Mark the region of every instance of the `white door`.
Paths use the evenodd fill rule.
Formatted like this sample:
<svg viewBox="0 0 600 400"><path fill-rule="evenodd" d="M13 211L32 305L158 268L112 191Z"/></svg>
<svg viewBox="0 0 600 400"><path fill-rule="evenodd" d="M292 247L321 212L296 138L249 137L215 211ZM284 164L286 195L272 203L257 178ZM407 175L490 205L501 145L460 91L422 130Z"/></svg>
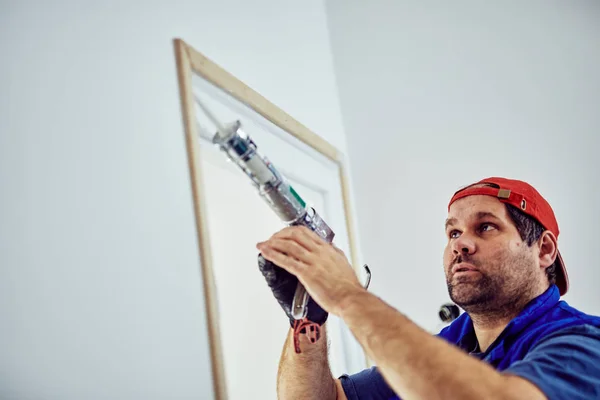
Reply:
<svg viewBox="0 0 600 400"><path fill-rule="evenodd" d="M217 294L220 334L228 398L233 399L251 398L276 399L276 375L283 344L290 327L288 320L266 284L257 266L256 242L265 240L285 226L259 195L245 174L208 140L200 140L203 189L211 249L212 267ZM241 121L243 130L252 137L258 148L288 180L301 197L319 213L335 233L334 243L350 257L350 251L339 171L335 163L250 111L213 91L199 80L194 85L205 85L195 93L222 122ZM330 344L330 363L334 377L347 373L357 372L366 367L365 356L360 346L338 318L330 316L327 327ZM197 114L199 126L208 138L217 129L199 110Z"/></svg>

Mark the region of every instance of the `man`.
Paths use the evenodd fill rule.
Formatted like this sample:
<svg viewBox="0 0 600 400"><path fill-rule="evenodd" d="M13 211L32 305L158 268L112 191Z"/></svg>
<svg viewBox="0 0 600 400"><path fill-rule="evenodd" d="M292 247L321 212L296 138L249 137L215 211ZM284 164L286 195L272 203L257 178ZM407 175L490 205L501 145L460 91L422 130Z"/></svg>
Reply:
<svg viewBox="0 0 600 400"><path fill-rule="evenodd" d="M288 315L294 279L299 279L314 300L302 325L294 323L283 352L278 375L278 392L281 399L545 399L600 399L600 317L586 315L559 299L568 289L568 276L557 246L559 230L552 208L532 186L522 181L500 178L487 178L456 192L449 203L446 224L447 245L443 257L449 295L465 312L437 335L430 335L410 320L362 287L343 253L304 227L285 228L257 246L260 251L260 268L273 292ZM354 375L334 379L328 367L325 323L328 313L336 315L344 321L376 366ZM319 327L321 339L309 341L300 331L315 335L314 327ZM299 346L293 347L293 337L299 338Z"/></svg>

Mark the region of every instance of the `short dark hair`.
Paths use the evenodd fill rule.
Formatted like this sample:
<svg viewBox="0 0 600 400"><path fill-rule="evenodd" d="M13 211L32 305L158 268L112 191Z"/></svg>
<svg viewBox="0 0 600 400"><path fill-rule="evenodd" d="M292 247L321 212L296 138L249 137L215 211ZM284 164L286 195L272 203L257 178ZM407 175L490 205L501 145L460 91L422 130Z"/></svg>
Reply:
<svg viewBox="0 0 600 400"><path fill-rule="evenodd" d="M509 204L505 204L508 212L518 231L523 241L525 241L529 247L538 240L546 229L534 218L526 214L516 207ZM556 282L556 259L553 264L546 268L546 273L550 286Z"/></svg>

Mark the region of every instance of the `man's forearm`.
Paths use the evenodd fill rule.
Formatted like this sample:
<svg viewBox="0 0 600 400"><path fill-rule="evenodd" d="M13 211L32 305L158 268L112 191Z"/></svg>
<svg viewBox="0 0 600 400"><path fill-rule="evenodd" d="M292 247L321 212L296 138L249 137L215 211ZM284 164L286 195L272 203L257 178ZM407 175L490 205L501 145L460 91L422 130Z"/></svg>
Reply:
<svg viewBox="0 0 600 400"><path fill-rule="evenodd" d="M468 355L443 340L428 333L399 312L375 296L367 292L360 292L344 305L341 317L368 354L378 366L379 370L393 390L402 398L453 399L510 398L509 393L516 390L530 399L542 394L526 382L505 377L487 364Z"/></svg>
<svg viewBox="0 0 600 400"><path fill-rule="evenodd" d="M315 343L310 343L304 334L300 335L301 354L295 354L293 339L293 330L289 332L282 354L279 366L277 384L278 399L303 399L336 400L336 387L334 379L331 373L328 360L326 327L322 326L320 339Z"/></svg>

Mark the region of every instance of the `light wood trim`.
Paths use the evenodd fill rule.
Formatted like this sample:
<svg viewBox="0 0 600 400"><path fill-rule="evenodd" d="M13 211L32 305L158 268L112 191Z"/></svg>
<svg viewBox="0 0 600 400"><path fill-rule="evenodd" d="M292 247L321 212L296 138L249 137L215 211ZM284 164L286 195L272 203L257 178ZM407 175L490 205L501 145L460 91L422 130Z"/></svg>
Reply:
<svg viewBox="0 0 600 400"><path fill-rule="evenodd" d="M339 166L339 174L344 205L344 210L346 217L346 226L348 234L349 244L351 256L351 263L359 277L362 270L362 264L359 264L354 222L353 213L351 206L350 187L349 189L348 178L344 164L342 159L338 159L337 162ZM373 364L366 353L363 349L363 353L365 358L365 365L370 368Z"/></svg>
<svg viewBox="0 0 600 400"><path fill-rule="evenodd" d="M356 246L356 242L354 232L354 222L350 205L350 196L346 173L342 162L338 160L339 170L339 175L341 184L342 194L344 205L344 210L346 217L346 226L348 234L349 244L351 256L351 262L357 272L360 272L362 265L358 266L358 254Z"/></svg>
<svg viewBox="0 0 600 400"><path fill-rule="evenodd" d="M220 67L211 60L205 56L188 46L187 51L192 64L192 68L205 79L226 92L239 101L245 104L274 124L335 162L338 158L338 150L332 145L321 137L311 131L305 126L254 90Z"/></svg>
<svg viewBox="0 0 600 400"><path fill-rule="evenodd" d="M216 290L212 265L212 257L207 222L205 218L205 201L203 193L203 187L202 173L200 164L197 126L195 122L195 115L194 100L192 88L192 69L186 46L181 40L174 39L174 44L176 56L178 78L185 134L189 168L191 176L192 191L200 252L201 270L205 295L206 315L210 348L213 385L216 400L227 400L226 380L224 372L222 348L218 315Z"/></svg>

